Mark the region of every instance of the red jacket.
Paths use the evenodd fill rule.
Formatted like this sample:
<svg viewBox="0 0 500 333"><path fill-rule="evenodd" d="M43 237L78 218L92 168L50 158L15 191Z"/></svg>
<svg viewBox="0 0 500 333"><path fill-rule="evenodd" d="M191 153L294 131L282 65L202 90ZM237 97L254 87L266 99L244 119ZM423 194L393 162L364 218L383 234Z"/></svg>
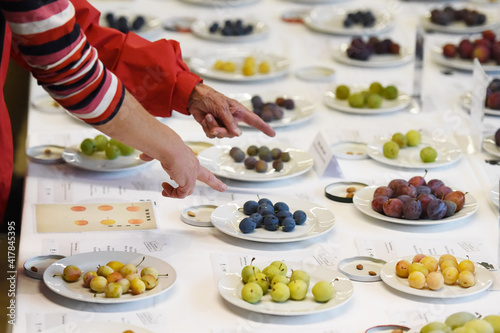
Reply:
<svg viewBox="0 0 500 333"><path fill-rule="evenodd" d="M187 104L191 93L195 85L201 81L200 77L190 72L182 60L180 48L178 42L171 40L162 40L150 42L132 33L124 34L116 30L99 26L99 19L100 13L85 0L71 0L75 8L75 14L76 20L85 34L89 43L97 49L101 62L119 78L127 88L150 113L156 116L169 117L173 109L187 115ZM0 217L3 216L10 188L10 183L12 175L13 157L12 135L10 121L3 97L3 88L9 60L9 55L24 67L30 70L28 65L22 58L15 44L11 46L11 32L0 12L1 24L4 28L1 33L3 40L2 57L0 61L0 150L2 154L0 161Z"/></svg>

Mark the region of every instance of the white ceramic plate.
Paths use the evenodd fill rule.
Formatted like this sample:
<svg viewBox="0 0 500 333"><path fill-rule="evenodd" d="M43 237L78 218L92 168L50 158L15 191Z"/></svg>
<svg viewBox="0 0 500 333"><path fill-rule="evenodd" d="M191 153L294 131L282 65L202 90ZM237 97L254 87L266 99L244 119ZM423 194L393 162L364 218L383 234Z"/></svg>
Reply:
<svg viewBox="0 0 500 333"><path fill-rule="evenodd" d="M496 146L495 142L494 135L489 135L483 139L483 149L487 152L497 157L500 157L500 148Z"/></svg>
<svg viewBox="0 0 500 333"><path fill-rule="evenodd" d="M285 57L270 53L238 49L230 49L191 58L189 62L190 68L199 75L203 77L208 78L225 81L238 82L252 82L277 78L283 76L288 73L290 64L289 60ZM255 75L249 76L242 75L242 68L244 60L250 56L255 57L256 65L263 61L267 61L270 65L271 69L269 73L265 74L256 73ZM236 63L236 68L234 72L226 72L212 68L217 60L230 61Z"/></svg>
<svg viewBox="0 0 500 333"><path fill-rule="evenodd" d="M460 102L463 108L470 111L470 109L472 105L472 94L471 92L467 92L458 97L460 98ZM492 108L485 107L483 112L487 115L498 116L500 116L500 110L490 109Z"/></svg>
<svg viewBox="0 0 500 333"><path fill-rule="evenodd" d="M283 108L283 118L269 122L269 125L274 128L284 127L299 124L309 120L313 115L316 108L316 105L302 96L275 95L267 94L265 95L259 94L264 102L275 102L276 98L281 97L287 99L291 99L294 101L295 105L294 109L288 110ZM243 94L229 94L228 96L238 101L251 111L253 109L251 101L252 95L245 93ZM245 127L251 127L245 123L241 123L240 126Z"/></svg>
<svg viewBox="0 0 500 333"><path fill-rule="evenodd" d="M439 64L446 67L466 71L473 71L473 61L469 59L462 59L457 56L453 58L447 58L443 56L442 50L442 46L435 46L431 48L431 55L434 61ZM481 64L485 72L500 72L500 65L496 65L496 63L491 60L486 63Z"/></svg>
<svg viewBox="0 0 500 333"><path fill-rule="evenodd" d="M413 53L411 52L407 48L401 47L399 55L389 54L372 54L369 59L365 61L353 59L348 57L346 51L350 44L342 44L334 49L333 54L333 58L337 61L344 64L354 66L368 68L377 68L394 67L404 65L412 61L414 57Z"/></svg>
<svg viewBox="0 0 500 333"><path fill-rule="evenodd" d="M375 18L375 24L371 27L364 27L360 24L354 24L348 28L344 27L343 22L347 16L348 13L356 10L341 8L338 6L332 6L326 7L322 6L312 10L304 19L305 25L312 30L330 34L350 36L369 35L374 35L386 32L392 28L393 19L389 12L367 8L363 8L364 11L371 10Z"/></svg>
<svg viewBox="0 0 500 333"><path fill-rule="evenodd" d="M395 266L399 260L404 259L412 261L413 256L403 257L389 262L382 267L381 272L382 281L390 287L407 294L423 297L445 299L451 299L474 295L487 290L491 285L493 281L492 274L485 268L479 264L475 264L475 268L476 284L468 288L464 288L458 285L444 285L440 290L420 289L413 288L409 286L407 278L401 278L396 275L395 270ZM464 259L457 258L458 262ZM439 259L438 255L435 259Z"/></svg>
<svg viewBox="0 0 500 333"><path fill-rule="evenodd" d="M421 18L421 24L424 29L439 32L455 34L467 34L480 33L483 31L488 30L495 29L500 23L498 16L485 11L483 12L486 16L486 20L485 24L481 25L473 26L468 26L462 21L454 21L448 25L441 25L434 23L430 20L431 14L430 12L425 13Z"/></svg>
<svg viewBox="0 0 500 333"><path fill-rule="evenodd" d="M372 54L368 60L358 60L347 57L347 49L349 46L349 44L343 44L333 49L333 59L343 64L348 65L360 67L371 68L397 67L408 63L413 60L413 53L406 48L402 47L399 54Z"/></svg>
<svg viewBox="0 0 500 333"><path fill-rule="evenodd" d="M322 4L331 3L344 2L348 0L288 0L288 1L305 4Z"/></svg>
<svg viewBox="0 0 500 333"><path fill-rule="evenodd" d="M498 184L492 187L489 193L489 196L491 200L496 207L499 207L499 200L500 196L499 192L499 188Z"/></svg>
<svg viewBox="0 0 500 333"><path fill-rule="evenodd" d="M217 229L226 234L237 238L251 241L269 243L281 243L299 241L308 239L319 236L327 232L333 228L335 220L334 214L329 210L314 203L297 199L283 198L278 199L269 197L272 202L282 201L288 204L291 212L298 210L303 210L307 216L307 220L301 225L297 225L293 231L289 232L285 232L281 230L273 231L269 231L262 228L257 228L251 233L244 234L240 231L239 226L240 221L247 216L240 210L247 200L239 200L230 202L220 206L214 210L211 217L212 223Z"/></svg>
<svg viewBox="0 0 500 333"><path fill-rule="evenodd" d="M286 179L300 175L308 171L312 168L314 162L312 156L307 152L298 149L278 147L284 151L288 151L291 158L289 162L284 162L282 171L277 172L272 167L272 162L268 162L268 170L264 173L259 173L255 170L250 170L246 169L243 162L238 163L234 161L229 152L232 147L228 145L214 146L205 150L198 155L201 165L208 169L217 176L241 181L256 182L261 182ZM245 152L248 147L240 147ZM269 146L270 149L277 147L275 146Z"/></svg>
<svg viewBox="0 0 500 333"><path fill-rule="evenodd" d="M113 13L115 20L122 16L127 18L128 24L130 28L133 21L139 16L144 17L145 21L144 25L138 30L130 30L135 33L141 35L140 34L152 31L161 28L162 23L160 19L154 16L142 14L128 10L122 9L118 9L116 10L112 10L103 12L100 18L100 25L107 27L108 25L106 18L106 13Z"/></svg>
<svg viewBox="0 0 500 333"><path fill-rule="evenodd" d="M468 217L474 214L477 210L478 204L475 198L468 192L465 197L466 199L463 208L452 216L438 220L425 219L411 220L390 217L377 212L372 209L371 204L373 198L373 194L378 186L372 185L355 192L353 202L356 208L363 213L371 217L388 222L407 225L432 225L456 222L457 221Z"/></svg>
<svg viewBox="0 0 500 333"><path fill-rule="evenodd" d="M128 331L136 333L154 333L153 331L140 327L133 325L117 322L89 322L81 323L69 322L69 323L42 331L42 333L57 333L80 332L95 332L118 333L122 333Z"/></svg>
<svg viewBox="0 0 500 333"><path fill-rule="evenodd" d="M243 300L241 296L241 291L244 285L239 273L227 274L220 279L218 284L219 292L224 299L230 303L240 308L251 311L266 314L285 316L293 316L313 314L331 310L345 304L351 297L353 293L353 286L351 281L344 275L340 273L318 265L302 263L286 262L289 270L287 275L291 274L291 269L296 270L301 269L308 273L311 277L309 289L305 299L301 301L288 300L280 303L272 301L269 293L266 293L259 302L252 304ZM337 279L333 284L335 291L334 297L330 301L323 303L316 302L313 297L311 290L315 283L322 281L331 281ZM258 265L263 269L267 265Z"/></svg>
<svg viewBox="0 0 500 333"><path fill-rule="evenodd" d="M400 148L398 156L394 159L389 159L383 155L383 146L386 142L391 140L391 138L380 138L367 146L367 153L369 157L381 163L391 166L405 168L429 169L447 166L456 162L462 157L462 150L455 144L448 142L442 142L429 139L422 139L421 144L415 147L410 147ZM430 163L423 163L420 157L420 150L427 146L431 146L436 150L438 155L435 161Z"/></svg>
<svg viewBox="0 0 500 333"><path fill-rule="evenodd" d="M374 109L366 107L362 108L355 108L350 106L348 100L341 100L337 98L334 91L328 91L324 93L324 98L323 100L326 106L333 109L344 112L348 113L359 114L381 114L394 112L403 110L407 108L411 103L412 99L410 95L402 93L399 93L398 97L394 100L390 100L383 98L382 103L380 108ZM365 86L365 89L353 89L353 92L359 92L365 90L369 90Z"/></svg>
<svg viewBox="0 0 500 333"><path fill-rule="evenodd" d="M75 167L82 169L101 172L111 172L128 171L142 167L150 163L142 160L139 157L141 153L137 149L130 156L120 156L113 160L106 159L104 152L96 152L92 155L89 156L84 154L76 147L68 147L62 152L62 157L65 162Z"/></svg>
<svg viewBox="0 0 500 333"><path fill-rule="evenodd" d="M269 26L264 22L251 19L242 19L243 25L246 26L251 24L253 27L252 33L246 35L236 36L224 36L218 31L212 34L209 30L210 26L217 21L213 20L207 20L209 21L199 20L195 21L191 26L191 30L195 36L204 39L220 42L225 42L229 43L254 41L262 39L269 35ZM223 21L221 22L217 22L221 28L225 25ZM235 21L237 19L231 19L231 21Z"/></svg>
<svg viewBox="0 0 500 333"><path fill-rule="evenodd" d="M45 271L42 279L49 289L62 296L75 300L93 303L122 303L138 301L153 297L165 292L172 287L176 280L176 271L171 265L158 258L142 254L122 251L102 251L98 252L92 252L82 253L67 257L56 262L49 266ZM109 261L116 260L125 264L130 263L139 264L144 256L145 260L138 266L139 270L148 266L152 266L156 268L160 274L168 274L168 277L160 277L156 287L139 295L124 294L119 298L106 298L102 293L96 294L88 288L83 287L82 280L71 283L66 282L59 276L53 276L56 274L61 274L67 265L75 265L80 268L83 274L88 271L95 271L99 265L106 265Z"/></svg>
<svg viewBox="0 0 500 333"><path fill-rule="evenodd" d="M212 6L216 8L221 7L226 7L239 6L251 4L256 2L259 0L180 0L182 1L191 4L205 6Z"/></svg>

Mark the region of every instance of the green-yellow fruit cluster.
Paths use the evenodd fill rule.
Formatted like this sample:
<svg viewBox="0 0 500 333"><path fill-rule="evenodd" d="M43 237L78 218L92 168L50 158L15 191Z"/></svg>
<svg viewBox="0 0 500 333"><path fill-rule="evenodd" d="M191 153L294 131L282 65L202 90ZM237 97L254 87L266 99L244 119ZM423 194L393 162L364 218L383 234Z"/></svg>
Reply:
<svg viewBox="0 0 500 333"><path fill-rule="evenodd" d="M122 156L127 156L132 154L135 149L118 141L114 139L109 139L105 136L100 134L93 139L87 138L82 141L80 145L80 149L82 153L89 156L94 154L96 152L104 152L105 157L108 159L114 159L121 155Z"/></svg>
<svg viewBox="0 0 500 333"><path fill-rule="evenodd" d="M418 146L421 142L421 135L419 131L414 130L410 130L405 134L398 132L393 134L390 141L386 142L383 147L383 155L388 158L393 159L397 158L400 149L407 147L413 147ZM430 157L426 158L431 162L434 160L430 161Z"/></svg>
<svg viewBox="0 0 500 333"><path fill-rule="evenodd" d="M336 98L340 100L347 100L350 106L354 108L363 108L367 107L372 109L376 109L381 107L383 99L392 100L396 99L398 96L398 90L395 86L391 85L384 87L378 82L373 82L367 91L356 92L352 93L350 89L347 85L340 85L336 87L335 94Z"/></svg>
<svg viewBox="0 0 500 333"><path fill-rule="evenodd" d="M142 268L139 273L138 267L140 264L129 263L125 265L118 261L111 261L104 265L97 267L95 271L88 271L83 274L83 287L91 289L94 293L104 293L105 298L120 298L122 294L129 293L134 295L138 295L142 294L148 290L155 288L158 284L159 275L158 271L155 267L149 266ZM79 280L81 273L80 268L70 265L65 268L62 276L65 281L72 282Z"/></svg>
<svg viewBox="0 0 500 333"><path fill-rule="evenodd" d="M488 315L482 318L479 318L475 315L468 312L459 312L449 315L444 322L437 321L428 323L420 329L420 333L440 332L467 333L496 333L500 332L500 315Z"/></svg>
<svg viewBox="0 0 500 333"><path fill-rule="evenodd" d="M286 264L282 261L274 261L269 266L265 267L262 271L251 263L243 268L241 273L244 286L241 292L242 299L250 303L257 303L268 291L273 302L284 302L290 299L298 301L305 299L309 289L310 281L310 277L308 273L302 270L293 270L289 278L286 276L288 271ZM331 282L325 281L321 281L312 286L312 292L314 299L318 302L328 302L334 295L335 291Z"/></svg>

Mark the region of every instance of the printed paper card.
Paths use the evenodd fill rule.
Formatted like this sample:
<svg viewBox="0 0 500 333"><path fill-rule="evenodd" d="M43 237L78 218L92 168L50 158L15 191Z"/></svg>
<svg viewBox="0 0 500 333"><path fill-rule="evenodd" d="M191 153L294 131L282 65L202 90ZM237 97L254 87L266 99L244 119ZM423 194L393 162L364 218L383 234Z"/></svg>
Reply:
<svg viewBox="0 0 500 333"><path fill-rule="evenodd" d="M110 231L139 230L156 229L157 226L154 214L152 202L130 202L126 203L97 203L75 204L35 204L37 232L42 233L54 232L52 233L95 231Z"/></svg>

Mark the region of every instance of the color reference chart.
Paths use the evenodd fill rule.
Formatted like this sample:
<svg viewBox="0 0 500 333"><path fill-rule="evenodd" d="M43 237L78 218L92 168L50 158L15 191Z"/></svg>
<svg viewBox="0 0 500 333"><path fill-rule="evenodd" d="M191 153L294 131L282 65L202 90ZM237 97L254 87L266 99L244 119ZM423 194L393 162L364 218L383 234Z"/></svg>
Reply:
<svg viewBox="0 0 500 333"><path fill-rule="evenodd" d="M42 233L50 233L96 231L115 231L156 229L157 226L154 214L152 202L146 201L145 202L123 203L102 203L96 204L92 203L80 204L41 204L35 205L37 232Z"/></svg>

